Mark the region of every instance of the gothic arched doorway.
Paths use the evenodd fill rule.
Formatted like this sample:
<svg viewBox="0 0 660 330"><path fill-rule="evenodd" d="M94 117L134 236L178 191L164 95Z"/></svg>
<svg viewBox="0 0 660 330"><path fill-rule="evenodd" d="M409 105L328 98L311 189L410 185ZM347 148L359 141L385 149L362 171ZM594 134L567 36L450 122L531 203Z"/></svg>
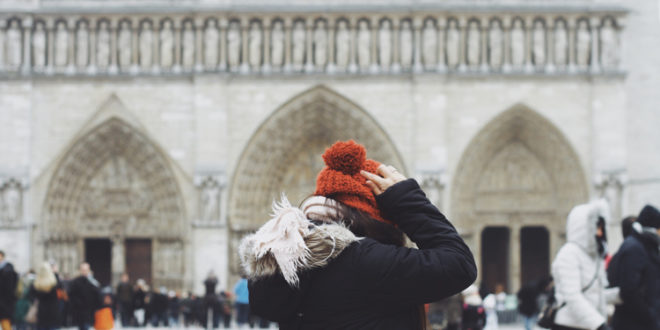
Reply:
<svg viewBox="0 0 660 330"><path fill-rule="evenodd" d="M184 239L186 231L183 200L175 177L165 156L142 132L119 118L110 118L76 140L60 161L49 184L43 211L42 231L44 239L44 258L55 260L60 266L62 273L72 276L76 274L78 264L87 258L94 259L97 272L111 272L111 274L99 274L99 278L111 277L115 283L123 271L129 272L133 280L144 277L151 285L182 288L184 284Z"/></svg>
<svg viewBox="0 0 660 330"><path fill-rule="evenodd" d="M509 257L499 256L508 263L500 266L508 269L509 290L517 290L520 286L522 268L529 269L528 265L521 266L521 229L526 226L541 226L547 228L550 235L547 248L553 256L560 246L565 227L566 216L574 205L586 201L588 197L586 178L579 160L571 145L562 134L551 122L524 106L516 106L496 117L473 138L459 162L454 179L451 199L453 211L452 216L469 237L478 265L482 265L481 259L490 247L482 246L480 235L485 227L493 226L510 228L508 251L499 251ZM479 281L490 277L480 272Z"/></svg>
<svg viewBox="0 0 660 330"><path fill-rule="evenodd" d="M321 153L335 141L353 139L367 148L367 157L404 169L404 164L387 134L368 113L344 97L322 86L314 88L295 97L275 111L257 130L249 141L240 158L233 177L229 195L229 222L231 230L230 269L234 276L238 271L237 246L241 237L246 233L256 229L268 219L271 204L282 192L286 193L291 202L295 205L314 191L316 176L323 166Z"/></svg>

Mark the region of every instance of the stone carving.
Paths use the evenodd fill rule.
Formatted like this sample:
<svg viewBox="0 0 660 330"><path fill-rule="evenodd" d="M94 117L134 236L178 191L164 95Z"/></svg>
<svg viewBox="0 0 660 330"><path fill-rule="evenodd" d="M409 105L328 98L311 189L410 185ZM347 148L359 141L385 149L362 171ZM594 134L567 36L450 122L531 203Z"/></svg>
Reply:
<svg viewBox="0 0 660 330"><path fill-rule="evenodd" d="M586 21L582 20L578 24L576 34L576 63L578 67L583 69L588 67L590 58L591 42L591 37L588 25Z"/></svg>
<svg viewBox="0 0 660 330"><path fill-rule="evenodd" d="M227 33L227 47L228 63L229 69L233 71L238 69L240 63L241 45L240 26L237 21L232 21L229 25Z"/></svg>
<svg viewBox="0 0 660 330"><path fill-rule="evenodd" d="M534 63L536 66L544 65L546 60L545 52L546 44L545 31L545 27L542 22L537 20L534 24L533 31L533 38L532 42L533 46L532 48L532 52Z"/></svg>
<svg viewBox="0 0 660 330"><path fill-rule="evenodd" d="M605 69L616 69L620 63L619 50L620 46L619 37L613 22L610 18L604 21L604 22L600 32L600 37L601 63Z"/></svg>
<svg viewBox="0 0 660 330"><path fill-rule="evenodd" d="M172 22L169 20L165 20L162 25L160 33L160 63L161 67L166 68L170 68L174 63L174 38L172 26Z"/></svg>
<svg viewBox="0 0 660 330"><path fill-rule="evenodd" d="M563 21L557 21L554 32L554 64L558 66L564 66L567 64L568 44L568 40L565 22Z"/></svg>
<svg viewBox="0 0 660 330"><path fill-rule="evenodd" d="M438 39L437 34L437 30L434 21L430 20L425 20L424 27L422 33L422 57L424 64L427 68L433 68L437 63L438 46L437 41Z"/></svg>
<svg viewBox="0 0 660 330"><path fill-rule="evenodd" d="M379 32L379 62L380 66L384 69L388 69L392 62L392 39L391 24L390 20L383 20L380 27Z"/></svg>
<svg viewBox="0 0 660 330"><path fill-rule="evenodd" d="M304 22L300 21L296 21L293 26L292 35L292 63L294 70L300 70L303 68L305 57L305 33Z"/></svg>
<svg viewBox="0 0 660 330"><path fill-rule="evenodd" d="M348 24L346 20L341 20L338 24L336 35L336 61L337 67L341 69L345 69L348 67L350 54L350 33L348 29Z"/></svg>
<svg viewBox="0 0 660 330"><path fill-rule="evenodd" d="M608 171L606 172L598 173L594 181L595 187L600 197L604 198L609 202L612 219L621 219L622 217L623 191L628 182L626 171Z"/></svg>
<svg viewBox="0 0 660 330"><path fill-rule="evenodd" d="M413 53L413 38L411 24L410 20L405 20L401 22L400 39L400 63L403 69L410 69L412 65Z"/></svg>
<svg viewBox="0 0 660 330"><path fill-rule="evenodd" d="M76 33L76 65L79 67L86 67L89 63L89 35L88 26L87 22L82 21L78 26Z"/></svg>
<svg viewBox="0 0 660 330"><path fill-rule="evenodd" d="M6 33L7 43L6 52L7 50L7 63L10 68L15 69L19 68L22 62L22 42L21 29L17 20L12 20Z"/></svg>
<svg viewBox="0 0 660 330"><path fill-rule="evenodd" d="M467 38L467 64L473 67L478 66L480 62L481 47L481 41L480 34L479 23L475 21L471 21L468 25Z"/></svg>
<svg viewBox="0 0 660 330"><path fill-rule="evenodd" d="M59 21L56 25L55 39L54 46L54 62L55 66L59 67L63 67L67 65L68 59L68 37L69 37L66 24L62 21Z"/></svg>
<svg viewBox="0 0 660 330"><path fill-rule="evenodd" d="M224 185L224 179L223 175L210 175L208 176L200 177L196 183L200 190L200 218L201 224L210 225L208 224L219 225L224 225L221 221L221 196Z"/></svg>
<svg viewBox="0 0 660 330"><path fill-rule="evenodd" d="M283 24L281 20L276 20L273 24L271 35L271 65L275 68L279 68L283 66L284 62L284 37Z"/></svg>
<svg viewBox="0 0 660 330"><path fill-rule="evenodd" d="M122 21L119 26L119 30L117 39L118 55L118 64L122 69L126 69L130 67L132 60L132 31L131 27L130 22L126 21Z"/></svg>
<svg viewBox="0 0 660 330"><path fill-rule="evenodd" d="M42 70L46 65L46 38L45 25L42 21L35 24L35 29L32 38L32 42L33 62L35 69Z"/></svg>
<svg viewBox="0 0 660 330"><path fill-rule="evenodd" d="M11 179L5 184L0 186L0 225L15 225L21 223L22 207L22 192L20 183L19 183Z"/></svg>
<svg viewBox="0 0 660 330"><path fill-rule="evenodd" d="M443 203L442 199L444 191L446 179L442 171L424 171L418 174L418 181L427 196L428 200L439 209L442 210L443 208Z"/></svg>
<svg viewBox="0 0 660 330"><path fill-rule="evenodd" d="M219 35L215 20L209 20L204 31L204 64L207 68L211 69L215 69L218 64L218 57Z"/></svg>
<svg viewBox="0 0 660 330"><path fill-rule="evenodd" d="M110 62L110 37L109 26L107 21L104 20L99 23L97 35L96 56L96 65L100 68L104 69L108 67Z"/></svg>
<svg viewBox="0 0 660 330"><path fill-rule="evenodd" d="M446 52L447 66L450 68L455 68L459 65L460 61L460 32L458 28L458 21L451 19L448 24L446 35Z"/></svg>
<svg viewBox="0 0 660 330"><path fill-rule="evenodd" d="M182 39L182 54L181 61L183 68L190 70L194 66L195 62L195 33L193 25L191 21L186 21L183 26Z"/></svg>
<svg viewBox="0 0 660 330"><path fill-rule="evenodd" d="M141 25L139 39L139 58L140 66L144 69L149 68L153 63L153 28L151 22L147 21L143 21Z"/></svg>
<svg viewBox="0 0 660 330"><path fill-rule="evenodd" d="M489 62L492 68L500 68L503 63L503 42L501 24L499 20L495 20L492 24L490 28L488 37L489 55Z"/></svg>
<svg viewBox="0 0 660 330"><path fill-rule="evenodd" d="M258 22L252 22L250 25L249 39L248 43L249 51L249 65L254 69L258 69L262 62L262 36L261 27Z"/></svg>
<svg viewBox="0 0 660 330"><path fill-rule="evenodd" d="M358 25L357 48L358 61L358 65L362 71L367 71L371 63L371 33L368 22L365 20L361 20Z"/></svg>
<svg viewBox="0 0 660 330"><path fill-rule="evenodd" d="M314 63L317 69L318 70L322 70L327 63L328 43L327 30L325 21L318 21L316 27L314 31Z"/></svg>
<svg viewBox="0 0 660 330"><path fill-rule="evenodd" d="M515 67L519 68L523 66L525 62L525 33L523 27L523 23L521 19L515 19L511 31L511 64Z"/></svg>

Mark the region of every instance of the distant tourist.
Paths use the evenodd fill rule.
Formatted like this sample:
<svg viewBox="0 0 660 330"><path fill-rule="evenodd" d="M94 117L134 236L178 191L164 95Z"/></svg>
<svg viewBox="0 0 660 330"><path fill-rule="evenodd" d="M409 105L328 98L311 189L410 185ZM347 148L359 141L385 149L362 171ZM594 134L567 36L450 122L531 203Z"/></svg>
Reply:
<svg viewBox="0 0 660 330"><path fill-rule="evenodd" d="M81 330L88 330L94 323L94 312L101 306L100 297L100 290L98 281L92 275L89 263L83 262L79 268L80 275L71 281L69 292L71 311L75 325Z"/></svg>
<svg viewBox="0 0 660 330"><path fill-rule="evenodd" d="M126 327L130 326L133 316L133 303L134 295L133 288L129 281L129 275L125 272L121 277L121 282L117 286L116 294L117 302L118 307L122 326Z"/></svg>
<svg viewBox="0 0 660 330"><path fill-rule="evenodd" d="M37 321L36 323L37 329L57 329L60 325L60 320L57 290L58 281L50 263L44 261L37 271L36 279L34 280L29 296L33 299L33 303L37 304Z"/></svg>
<svg viewBox="0 0 660 330"><path fill-rule="evenodd" d="M18 281L18 275L15 271L13 265L6 260L4 251L0 251L0 325L3 330L11 330L12 326L11 324L17 299L16 293L16 289Z"/></svg>

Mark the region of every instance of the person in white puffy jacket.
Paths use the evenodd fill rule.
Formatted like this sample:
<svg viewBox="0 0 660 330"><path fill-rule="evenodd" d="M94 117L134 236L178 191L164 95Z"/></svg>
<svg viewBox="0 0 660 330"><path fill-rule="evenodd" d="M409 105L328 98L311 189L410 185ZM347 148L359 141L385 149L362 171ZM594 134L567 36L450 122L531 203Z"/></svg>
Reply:
<svg viewBox="0 0 660 330"><path fill-rule="evenodd" d="M569 213L567 221L567 242L559 251L552 265L552 272L555 282L555 293L558 304L562 306L557 312L555 320L556 326L552 329L610 329L607 323L607 304L618 302L618 288L607 288L608 284L604 264L604 258L607 253L606 229L609 218L609 207L603 199L586 204L578 205Z"/></svg>

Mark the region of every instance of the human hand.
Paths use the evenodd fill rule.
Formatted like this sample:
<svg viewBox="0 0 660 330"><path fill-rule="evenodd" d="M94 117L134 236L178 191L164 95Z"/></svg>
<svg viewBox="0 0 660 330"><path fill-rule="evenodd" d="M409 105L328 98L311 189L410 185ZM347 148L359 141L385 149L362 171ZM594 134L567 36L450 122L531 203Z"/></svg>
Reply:
<svg viewBox="0 0 660 330"><path fill-rule="evenodd" d="M379 195L385 191L394 184L403 181L407 178L400 173L392 166L388 166L381 164L378 168L376 174L362 170L359 172L367 179L366 184L371 188L375 195Z"/></svg>

